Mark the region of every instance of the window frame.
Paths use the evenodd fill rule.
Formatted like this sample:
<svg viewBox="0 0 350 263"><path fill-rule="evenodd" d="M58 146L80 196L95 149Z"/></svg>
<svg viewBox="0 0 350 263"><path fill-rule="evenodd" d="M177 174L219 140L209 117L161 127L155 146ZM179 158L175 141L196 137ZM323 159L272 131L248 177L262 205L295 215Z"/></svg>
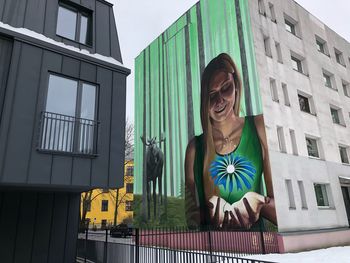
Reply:
<svg viewBox="0 0 350 263"><path fill-rule="evenodd" d="M56 35L64 39L66 39L80 44L91 48L93 47L93 34L94 28L93 30L94 25L93 20L93 11L78 5L74 3L64 1L58 1L58 6L56 20L56 32L55 30ZM58 33L57 32L58 25L59 21L59 9L60 7L71 11L76 13L77 16L76 21L75 35L73 39ZM80 41L81 33L81 26L82 16L87 17L87 39L85 43Z"/></svg>
<svg viewBox="0 0 350 263"><path fill-rule="evenodd" d="M341 65L345 67L346 67L344 57L343 52L339 50L336 48L334 48L334 51L336 62Z"/></svg>
<svg viewBox="0 0 350 263"><path fill-rule="evenodd" d="M301 112L304 112L312 115L316 115L315 113L314 106L312 100L312 96L306 94L299 91L297 92L298 98L299 108ZM300 98L306 99L307 102L306 106L307 105L306 109L303 109L301 106L300 102Z"/></svg>
<svg viewBox="0 0 350 263"><path fill-rule="evenodd" d="M321 159L321 155L319 142L319 138L314 138L316 137L306 135L305 137L307 152L309 158ZM313 140L315 142L316 148L316 154L318 155L312 155L312 151L310 155L310 152L308 146L308 140ZM315 151L315 149L311 150L314 151Z"/></svg>
<svg viewBox="0 0 350 263"><path fill-rule="evenodd" d="M101 199L101 212L108 212L108 208L109 204L108 200L103 199L102 201Z"/></svg>
<svg viewBox="0 0 350 263"><path fill-rule="evenodd" d="M125 176L129 176L133 177L134 175L134 166L128 166L126 167ZM128 171L132 170L132 171L131 175L130 172Z"/></svg>
<svg viewBox="0 0 350 263"><path fill-rule="evenodd" d="M87 84L95 87L95 100L94 119L90 121L96 122L96 128L94 129L93 146L93 153L87 154L79 151L79 134L80 130L74 131L72 151L63 151L52 149L43 148L41 140L43 135L43 125L41 122L38 137L39 138L38 142L37 151L44 153L63 155L77 156L84 157L98 157L97 150L98 128L100 121L98 120L100 88L99 84L88 81L82 79L76 78L63 74L57 73L52 71L48 71L47 77L45 94L45 98L43 102L43 110L41 114L47 112L47 103L50 84L50 75L57 77L74 81L77 83L77 90L75 106L75 115L70 117L77 119L85 119L81 117L82 96L83 90L83 84ZM54 113L59 115L62 113Z"/></svg>
<svg viewBox="0 0 350 263"><path fill-rule="evenodd" d="M126 183L125 188L125 192L128 194L132 194L134 189L134 183Z"/></svg>
<svg viewBox="0 0 350 263"><path fill-rule="evenodd" d="M342 110L340 107L330 104L330 110L332 121L335 124L343 126L346 126L345 123L343 115ZM336 112L337 116L336 119L337 117L338 123L337 121L333 121L335 120L333 116L332 112Z"/></svg>
<svg viewBox="0 0 350 263"><path fill-rule="evenodd" d="M350 83L346 82L347 81L342 80L342 85L344 96L350 98Z"/></svg>
<svg viewBox="0 0 350 263"><path fill-rule="evenodd" d="M126 200L125 203L125 211L128 212L132 212L133 210L133 201L131 200Z"/></svg>
<svg viewBox="0 0 350 263"><path fill-rule="evenodd" d="M339 150L340 158L341 163L344 164L348 165L350 164L349 155L349 147L344 145L338 145ZM345 160L343 160L342 151L343 149L345 152Z"/></svg>
<svg viewBox="0 0 350 263"><path fill-rule="evenodd" d="M313 183L315 195L317 207L321 209L328 209L333 207L334 206L333 203L332 196L329 183ZM317 194L316 187L317 187L320 186L320 188L322 196L322 200L318 199L319 196ZM321 203L323 200L323 204Z"/></svg>

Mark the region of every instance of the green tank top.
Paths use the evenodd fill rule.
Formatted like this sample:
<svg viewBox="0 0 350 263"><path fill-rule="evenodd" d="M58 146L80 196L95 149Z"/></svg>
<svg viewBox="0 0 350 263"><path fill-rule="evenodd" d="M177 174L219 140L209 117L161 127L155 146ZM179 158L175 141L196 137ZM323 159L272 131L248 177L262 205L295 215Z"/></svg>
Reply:
<svg viewBox="0 0 350 263"><path fill-rule="evenodd" d="M260 193L262 177L263 165L262 151L260 141L256 129L254 121L254 116L245 117L245 121L240 140L238 145L235 150L228 154L224 155L217 154L210 165L209 173L215 185L217 185L220 191L220 197L231 204L241 199L245 193L251 191ZM194 176L201 209L204 213L207 209L205 202L205 196L203 182L203 170L204 150L203 135L196 136L196 151L194 167ZM203 215L202 219L206 220L206 216Z"/></svg>

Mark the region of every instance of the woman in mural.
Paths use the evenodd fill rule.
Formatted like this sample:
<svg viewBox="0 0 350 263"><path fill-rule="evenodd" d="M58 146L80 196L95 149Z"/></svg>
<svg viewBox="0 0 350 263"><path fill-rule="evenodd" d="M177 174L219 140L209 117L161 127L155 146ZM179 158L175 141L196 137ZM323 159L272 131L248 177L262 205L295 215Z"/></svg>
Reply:
<svg viewBox="0 0 350 263"><path fill-rule="evenodd" d="M245 228L249 229L258 221L261 216L276 224L276 217L269 160L268 155L264 124L262 115L246 117L239 117L240 101L242 90L240 75L236 66L229 55L223 53L219 55L208 64L203 73L201 83L201 119L203 134L192 139L187 146L185 164L187 220L189 225L211 225L217 227ZM267 196L262 195L263 176L264 175Z"/></svg>

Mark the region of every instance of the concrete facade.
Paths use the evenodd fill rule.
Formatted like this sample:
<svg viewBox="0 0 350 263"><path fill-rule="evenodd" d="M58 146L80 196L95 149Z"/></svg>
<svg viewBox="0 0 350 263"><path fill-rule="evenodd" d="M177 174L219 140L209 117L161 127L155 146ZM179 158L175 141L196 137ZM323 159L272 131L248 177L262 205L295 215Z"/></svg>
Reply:
<svg viewBox="0 0 350 263"><path fill-rule="evenodd" d="M294 1L260 0L262 1L250 1L250 12L258 74L260 82L264 116L272 171L279 231L284 239L284 247L287 252L324 246L350 244L349 217L349 204L345 195L349 196L350 168L349 163L343 163L340 156L339 146L344 147L350 157L350 97L345 89L349 90L350 74L350 43L337 34ZM315 191L315 184L325 184L329 205L318 206ZM310 157L306 142L306 137L316 140L320 157ZM310 113L302 111L299 102L298 94L309 99ZM291 55L300 61L302 72L293 69ZM332 120L331 108L338 110L339 125ZM337 234L328 234L341 228L346 238L340 240ZM286 29L286 20L294 25L295 35ZM324 52L318 50L316 39L323 44ZM324 75L328 76L332 87L326 87ZM336 59L336 52L342 55ZM307 237L308 230L312 234Z"/></svg>

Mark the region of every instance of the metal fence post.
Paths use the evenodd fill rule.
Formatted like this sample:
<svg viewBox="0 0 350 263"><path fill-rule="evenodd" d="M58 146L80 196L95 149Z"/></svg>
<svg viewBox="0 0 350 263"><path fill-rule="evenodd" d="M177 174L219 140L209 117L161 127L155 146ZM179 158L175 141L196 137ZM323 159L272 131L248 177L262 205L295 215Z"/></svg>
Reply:
<svg viewBox="0 0 350 263"><path fill-rule="evenodd" d="M88 228L86 228L85 231L85 235L84 250L84 262L86 263L87 261L87 247L88 233Z"/></svg>
<svg viewBox="0 0 350 263"><path fill-rule="evenodd" d="M136 256L135 260L135 263L139 263L139 228L135 228L135 258Z"/></svg>
<svg viewBox="0 0 350 263"><path fill-rule="evenodd" d="M210 258L210 262L214 262L213 259L212 251L211 236L210 231L211 233L211 229L209 227L208 232L208 236L209 248Z"/></svg>
<svg viewBox="0 0 350 263"><path fill-rule="evenodd" d="M105 238L104 249L104 253L103 262L106 263L107 263L107 259L108 251L107 252L108 248L107 250L108 244L108 229L105 229Z"/></svg>
<svg viewBox="0 0 350 263"><path fill-rule="evenodd" d="M264 237L264 233L263 224L261 220L260 225L260 235L261 239L262 253L265 254L266 254L265 244Z"/></svg>

